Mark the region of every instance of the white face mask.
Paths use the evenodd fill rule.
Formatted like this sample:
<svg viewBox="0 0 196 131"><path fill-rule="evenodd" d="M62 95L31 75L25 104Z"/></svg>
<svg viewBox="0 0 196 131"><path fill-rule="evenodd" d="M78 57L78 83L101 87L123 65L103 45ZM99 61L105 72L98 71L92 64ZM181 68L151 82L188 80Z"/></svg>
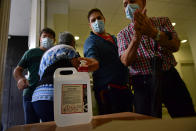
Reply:
<svg viewBox="0 0 196 131"><path fill-rule="evenodd" d="M126 18L131 19L129 20L133 20L134 14L134 13L138 8L139 10L139 5L137 4L128 4L125 10L126 14Z"/></svg>
<svg viewBox="0 0 196 131"><path fill-rule="evenodd" d="M46 49L48 49L52 47L54 43L54 40L48 37L44 37L46 38L42 38L41 45L43 47Z"/></svg>
<svg viewBox="0 0 196 131"><path fill-rule="evenodd" d="M104 20L97 20L93 23L92 24L93 30L97 33L103 33L104 31L105 25L104 24Z"/></svg>

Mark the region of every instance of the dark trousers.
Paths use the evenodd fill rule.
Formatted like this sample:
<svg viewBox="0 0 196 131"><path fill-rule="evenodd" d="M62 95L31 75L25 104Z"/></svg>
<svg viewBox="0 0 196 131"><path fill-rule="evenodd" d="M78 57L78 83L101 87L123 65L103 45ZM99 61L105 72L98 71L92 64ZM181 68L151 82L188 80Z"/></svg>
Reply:
<svg viewBox="0 0 196 131"><path fill-rule="evenodd" d="M39 123L40 121L39 117L37 116L35 111L32 105L31 101L32 97L30 96L23 96L23 108L24 110L25 124Z"/></svg>
<svg viewBox="0 0 196 131"><path fill-rule="evenodd" d="M33 106L34 109L37 115L41 120L43 122L54 121L54 112L53 101L43 100L38 100L40 101L32 102Z"/></svg>
<svg viewBox="0 0 196 131"><path fill-rule="evenodd" d="M128 89L123 89L109 88L111 89L99 90L101 91L95 90L95 96L98 106L99 115L108 114L123 112L132 112L133 95L132 94L131 89L127 88Z"/></svg>
<svg viewBox="0 0 196 131"><path fill-rule="evenodd" d="M134 90L134 100L135 112L138 113L144 114L156 117L161 117L162 115L162 103L164 103L168 110L169 114L173 117L180 117L191 116L195 115L195 113L193 105L192 100L188 91L185 84L179 75L175 68L171 68L170 70L162 73L162 76L160 80L161 84L160 89L160 95L154 94L158 92L155 92L155 91L157 87L152 86L152 76L148 75L149 76L137 76L130 78L132 79L132 83ZM151 108L155 108L158 109L157 112L154 112L154 109ZM157 97L152 97L155 96Z"/></svg>

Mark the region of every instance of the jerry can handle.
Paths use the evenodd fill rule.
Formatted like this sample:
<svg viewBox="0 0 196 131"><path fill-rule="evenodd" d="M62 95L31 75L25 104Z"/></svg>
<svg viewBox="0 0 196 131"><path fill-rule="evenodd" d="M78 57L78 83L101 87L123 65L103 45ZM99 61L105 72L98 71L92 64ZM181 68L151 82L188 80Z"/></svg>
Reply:
<svg viewBox="0 0 196 131"><path fill-rule="evenodd" d="M55 74L60 75L70 75L78 73L77 70L73 67L69 67L67 68L60 68L56 69Z"/></svg>

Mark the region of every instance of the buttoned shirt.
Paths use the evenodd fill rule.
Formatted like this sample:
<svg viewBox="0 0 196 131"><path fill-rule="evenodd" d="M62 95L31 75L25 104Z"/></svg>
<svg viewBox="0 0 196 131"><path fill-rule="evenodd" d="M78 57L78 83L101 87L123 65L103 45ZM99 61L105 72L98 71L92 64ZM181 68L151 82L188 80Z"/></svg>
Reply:
<svg viewBox="0 0 196 131"><path fill-rule="evenodd" d="M137 50L137 53L135 61L129 66L129 69L130 75L147 75L152 74L152 69L151 62L153 58L155 55L155 43L156 41L149 37L145 35L142 35L142 37L139 46ZM133 38L134 34L134 23L130 23L127 27L120 31L117 36L118 50L120 56L123 54L128 47L130 43ZM175 66L177 63L172 53L157 43L158 45L158 49L156 50L156 54L162 61L162 70L165 71L169 70L170 68ZM164 32L171 32L177 35L168 17L151 17L150 20L153 26L157 29Z"/></svg>

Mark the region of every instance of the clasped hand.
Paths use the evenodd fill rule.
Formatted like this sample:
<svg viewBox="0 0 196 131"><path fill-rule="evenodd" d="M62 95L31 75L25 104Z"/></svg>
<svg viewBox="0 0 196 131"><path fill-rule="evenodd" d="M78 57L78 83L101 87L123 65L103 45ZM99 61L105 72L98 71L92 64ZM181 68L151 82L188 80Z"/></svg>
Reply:
<svg viewBox="0 0 196 131"><path fill-rule="evenodd" d="M155 27L154 28L150 20L147 16L146 13L146 9L142 9L144 10L136 10L134 14L134 25L135 35L145 35L149 37L153 38L157 31Z"/></svg>
<svg viewBox="0 0 196 131"><path fill-rule="evenodd" d="M22 90L28 87L29 85L29 83L27 79L26 78L22 78L18 80L17 85L18 89L21 90Z"/></svg>

